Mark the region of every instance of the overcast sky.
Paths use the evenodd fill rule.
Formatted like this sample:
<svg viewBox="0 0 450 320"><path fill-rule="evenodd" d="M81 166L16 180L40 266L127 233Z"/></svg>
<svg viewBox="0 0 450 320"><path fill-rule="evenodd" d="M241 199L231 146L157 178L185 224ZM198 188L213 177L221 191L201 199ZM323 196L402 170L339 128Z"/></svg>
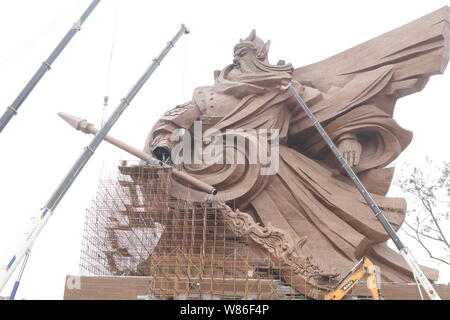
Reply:
<svg viewBox="0 0 450 320"><path fill-rule="evenodd" d="M114 127L111 134L141 149L152 125L166 110L190 99L194 87L213 84L213 71L231 63L233 46L254 28L263 40L273 40L269 57L272 64L282 58L297 67L321 60L411 21L446 5L446 1L275 1L181 1L103 0L39 84L0 136L0 259L22 230L30 217L43 206L92 137L76 132L59 119L57 112L64 111L87 119L98 126L101 120L103 96L110 95L110 112L177 31L183 22L191 29L191 34L183 36ZM132 159L129 155L103 143L67 194L35 244L17 297L28 299L62 299L66 274L79 274L78 267L85 210L95 196L100 177L112 176L119 159ZM31 76L89 4L90 0L16 0L0 2L0 112L10 104ZM450 160L450 151L448 147L450 108L450 71L446 75L433 76L422 92L403 98L397 103L395 117L402 126L414 132L414 140L396 163L397 167L404 163L421 164L426 155L435 160ZM0 295L9 295L15 276ZM114 46L111 75L108 71L113 40ZM445 280L450 278L450 270L441 270ZM420 260L425 261L422 251L417 251Z"/></svg>

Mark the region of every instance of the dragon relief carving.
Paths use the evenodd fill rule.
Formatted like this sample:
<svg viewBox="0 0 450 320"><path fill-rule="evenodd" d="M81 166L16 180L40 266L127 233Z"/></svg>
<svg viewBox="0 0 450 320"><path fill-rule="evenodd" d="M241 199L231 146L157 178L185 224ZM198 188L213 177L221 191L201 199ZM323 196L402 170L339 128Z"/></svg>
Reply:
<svg viewBox="0 0 450 320"><path fill-rule="evenodd" d="M302 276L306 280L323 277L334 278L339 274L331 275L325 275L320 265L315 262L312 256L307 256L301 251L307 240L306 235L296 242L289 233L282 229L275 227L269 223L265 227L256 222L250 214L237 210L235 211L223 202L217 200L217 207L221 209L222 217L233 232L237 235L245 238L254 242L269 252L270 256L275 260L293 268L294 274Z"/></svg>

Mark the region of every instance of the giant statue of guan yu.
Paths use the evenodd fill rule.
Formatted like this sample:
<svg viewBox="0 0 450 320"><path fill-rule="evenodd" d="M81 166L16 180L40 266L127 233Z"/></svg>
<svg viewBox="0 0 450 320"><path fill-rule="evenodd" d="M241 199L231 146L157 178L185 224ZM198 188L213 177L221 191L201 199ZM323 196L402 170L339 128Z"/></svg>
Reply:
<svg viewBox="0 0 450 320"><path fill-rule="evenodd" d="M338 147L396 230L402 225L406 211L406 201L402 198L386 197L393 175L393 168L387 167L412 141L412 132L404 129L393 119L394 106L398 98L420 91L425 85L431 75L442 73L448 61L450 12L447 6L406 25L322 61L296 69L290 64L280 61L275 65L268 63L269 42L263 42L254 31L235 46L233 63L214 73L214 85L195 88L192 100L169 111L158 121L149 134L144 150L164 161L173 162L178 158L178 166L193 176L217 188L220 201L227 204L225 211L230 223L240 233L246 235L251 245L260 251L269 253L297 269L297 276L286 279L301 292L305 283L321 289L321 278L337 279L343 277L362 256L367 256L379 267L383 281L413 282L412 273L400 255L387 246L388 235L354 185L339 166L333 154L291 95L281 87L291 82ZM232 161L200 161L199 152L222 160L230 155L229 148L241 150L230 157ZM437 280L437 270L424 267L424 271L430 280ZM254 149L260 155L261 151L273 161L255 161ZM245 142L244 148L237 143L231 148L226 142L240 139ZM217 150L225 146L221 158ZM183 189L183 183L178 181L178 191ZM226 138L226 132L230 132L231 139ZM189 143L186 150L186 135ZM185 148L180 153L180 144Z"/></svg>

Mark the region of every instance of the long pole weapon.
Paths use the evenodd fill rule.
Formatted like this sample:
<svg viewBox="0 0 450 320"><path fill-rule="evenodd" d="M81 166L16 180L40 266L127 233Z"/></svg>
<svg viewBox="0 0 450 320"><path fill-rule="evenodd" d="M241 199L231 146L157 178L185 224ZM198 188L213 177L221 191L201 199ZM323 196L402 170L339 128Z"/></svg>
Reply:
<svg viewBox="0 0 450 320"><path fill-rule="evenodd" d="M94 0L81 16L77 22L73 23L71 28L46 60L41 64L39 68L35 73L10 106L9 105L0 119L0 133L2 132L13 116L17 114L18 110L29 95L41 79L51 67L53 63L67 45L77 32L81 30L81 26L96 7L99 4L100 0Z"/></svg>
<svg viewBox="0 0 450 320"><path fill-rule="evenodd" d="M107 135L104 140L117 147L133 155L149 164L161 166L166 166L163 162L155 158L150 154L144 152L114 137ZM192 186L197 189L212 195L217 194L217 189L210 185L192 176L185 172L176 169L173 166L171 171L174 177ZM63 112L59 112L58 115L74 128L87 134L96 134L99 130L91 123L86 120Z"/></svg>
<svg viewBox="0 0 450 320"><path fill-rule="evenodd" d="M166 46L157 58L156 58L145 72L110 116L105 124L97 133L89 145L86 147L50 198L41 210L31 218L29 225L16 241L9 252L6 254L6 258L4 264L0 264L0 290L2 290L12 274L21 261L28 255L36 239L60 202L99 145L122 114L142 87L178 40L182 35L190 32L183 24L180 29L170 42L168 42Z"/></svg>

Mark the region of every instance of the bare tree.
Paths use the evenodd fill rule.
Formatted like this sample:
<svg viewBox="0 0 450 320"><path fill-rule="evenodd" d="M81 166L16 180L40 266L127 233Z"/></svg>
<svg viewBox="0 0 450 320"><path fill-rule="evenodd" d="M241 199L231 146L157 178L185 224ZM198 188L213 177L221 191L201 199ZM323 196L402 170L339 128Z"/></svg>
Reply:
<svg viewBox="0 0 450 320"><path fill-rule="evenodd" d="M426 251L430 258L440 263L450 265L450 245L448 240L450 228L449 222L450 212L450 162L444 162L437 165L427 158L425 167L421 168L415 167L407 171L395 182L406 194L408 201L408 211L402 228L406 234L417 241Z"/></svg>

